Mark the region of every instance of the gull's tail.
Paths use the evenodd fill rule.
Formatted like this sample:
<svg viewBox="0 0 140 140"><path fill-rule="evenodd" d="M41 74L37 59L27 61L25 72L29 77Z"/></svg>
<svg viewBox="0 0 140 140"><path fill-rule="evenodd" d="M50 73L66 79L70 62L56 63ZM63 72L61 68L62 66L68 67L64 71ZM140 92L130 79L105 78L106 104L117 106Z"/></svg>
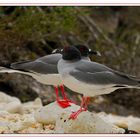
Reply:
<svg viewBox="0 0 140 140"><path fill-rule="evenodd" d="M29 74L31 73L23 71L19 70L11 69L13 68L0 67L0 73L18 73L27 75L31 75Z"/></svg>
<svg viewBox="0 0 140 140"><path fill-rule="evenodd" d="M124 89L125 88L135 88L140 89L140 79L137 78L137 77L130 75L125 74L117 71L114 71L116 75L117 74L120 78L121 76L121 81L119 82L123 84L120 85L122 86L123 89L123 86L122 85L124 85Z"/></svg>

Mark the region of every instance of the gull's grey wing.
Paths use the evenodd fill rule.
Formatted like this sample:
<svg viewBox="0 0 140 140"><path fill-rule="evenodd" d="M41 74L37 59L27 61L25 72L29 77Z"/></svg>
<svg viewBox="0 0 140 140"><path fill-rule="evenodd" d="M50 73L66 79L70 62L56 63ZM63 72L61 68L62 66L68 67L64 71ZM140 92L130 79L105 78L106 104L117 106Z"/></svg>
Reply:
<svg viewBox="0 0 140 140"><path fill-rule="evenodd" d="M41 62L34 61L28 62L25 61L23 62L12 63L11 68L18 70L20 70L32 72L43 74L47 74L58 73L57 69L57 65L48 64L40 61Z"/></svg>
<svg viewBox="0 0 140 140"><path fill-rule="evenodd" d="M78 80L82 81L86 83L93 84L105 85L106 84L123 85L135 86L140 84L140 80L137 80L133 78L129 77L129 75L126 75L120 72L120 73L109 68L101 64L94 62L92 62L83 60L81 61L76 65L74 70L70 72L70 76L71 75Z"/></svg>
<svg viewBox="0 0 140 140"><path fill-rule="evenodd" d="M70 74L71 75L76 79L81 81L85 83L99 85L108 85L110 84L116 86L120 86L120 87L128 85L126 86L139 86L140 82L138 81L133 80L128 78L129 77L123 77L125 76L118 75L114 73L109 71L105 71L92 73L87 73L80 71L76 70L78 71L71 71Z"/></svg>
<svg viewBox="0 0 140 140"><path fill-rule="evenodd" d="M115 73L124 77L136 80L140 81L138 80L140 79L136 79L136 76L134 76L121 72L114 70L102 64L94 62L82 60L81 62L77 64L75 68L78 70L82 71L83 72L87 72L92 73L96 72L109 71Z"/></svg>
<svg viewBox="0 0 140 140"><path fill-rule="evenodd" d="M111 71L111 69L104 65L98 63L85 60L83 60L79 61L77 64L76 62L75 69L81 71L81 72L85 72L88 73L86 72L91 73L98 72L107 71Z"/></svg>
<svg viewBox="0 0 140 140"><path fill-rule="evenodd" d="M58 54L52 54L54 55L50 55L39 58L34 61L25 61L13 63L11 64L11 68L21 70L33 72L44 74L51 74L58 73L57 66L57 62L58 64L59 58L60 60L62 56Z"/></svg>
<svg viewBox="0 0 140 140"><path fill-rule="evenodd" d="M58 53L55 54L47 55L43 57L36 59L36 61L40 61L48 64L53 64L57 65L58 61L62 58L62 55Z"/></svg>

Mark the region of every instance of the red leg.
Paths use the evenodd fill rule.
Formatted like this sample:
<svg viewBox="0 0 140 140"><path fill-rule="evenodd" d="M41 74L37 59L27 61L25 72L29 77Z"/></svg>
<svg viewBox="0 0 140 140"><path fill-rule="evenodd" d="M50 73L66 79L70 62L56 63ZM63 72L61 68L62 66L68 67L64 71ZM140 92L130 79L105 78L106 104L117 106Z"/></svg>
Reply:
<svg viewBox="0 0 140 140"><path fill-rule="evenodd" d="M64 100L60 100L59 97L58 93L59 95L58 87L54 86L55 89L56 99L57 102L60 107L65 108L69 106L70 106L69 102Z"/></svg>
<svg viewBox="0 0 140 140"><path fill-rule="evenodd" d="M63 85L60 85L61 92L64 100L70 103L74 103L74 102L68 99L65 93L65 90Z"/></svg>
<svg viewBox="0 0 140 140"><path fill-rule="evenodd" d="M71 114L69 119L73 119L73 120L77 118L78 115L82 112L87 110L87 104L89 100L89 97L83 97L82 100L80 108L78 111L74 112Z"/></svg>
<svg viewBox="0 0 140 140"><path fill-rule="evenodd" d="M87 106L89 102L90 98L91 97L83 97L84 99L83 98L84 102L84 110L86 111L87 110Z"/></svg>
<svg viewBox="0 0 140 140"><path fill-rule="evenodd" d="M69 99L66 97L65 90L63 85L61 85L59 86L62 93L62 95L64 99L65 100Z"/></svg>
<svg viewBox="0 0 140 140"><path fill-rule="evenodd" d="M56 86L54 86L56 96L56 100L58 103L59 100L59 98L58 93L59 95L58 87Z"/></svg>

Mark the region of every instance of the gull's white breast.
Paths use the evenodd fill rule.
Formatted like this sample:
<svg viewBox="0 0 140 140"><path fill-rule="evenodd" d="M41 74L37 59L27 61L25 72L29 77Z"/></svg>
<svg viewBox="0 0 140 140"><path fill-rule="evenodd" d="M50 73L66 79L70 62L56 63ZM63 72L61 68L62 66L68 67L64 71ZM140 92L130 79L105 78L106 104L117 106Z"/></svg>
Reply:
<svg viewBox="0 0 140 140"><path fill-rule="evenodd" d="M28 74L31 76L39 82L46 85L52 85L57 86L62 84L62 82L61 78L59 74L43 74L35 73L37 74L31 73Z"/></svg>
<svg viewBox="0 0 140 140"><path fill-rule="evenodd" d="M76 79L72 76L65 76L63 77L62 75L63 82L65 86L76 92L83 94L85 96L90 96L90 97L98 95L107 94L108 94L116 90L118 88L111 87L114 85L109 84L111 85L98 85L85 83L80 81Z"/></svg>

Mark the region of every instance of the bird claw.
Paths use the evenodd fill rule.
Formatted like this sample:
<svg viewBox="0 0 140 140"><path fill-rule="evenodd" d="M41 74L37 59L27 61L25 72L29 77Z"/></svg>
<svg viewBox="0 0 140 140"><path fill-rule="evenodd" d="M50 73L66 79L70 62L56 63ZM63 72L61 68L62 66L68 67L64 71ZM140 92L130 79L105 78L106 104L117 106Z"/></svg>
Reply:
<svg viewBox="0 0 140 140"><path fill-rule="evenodd" d="M68 102L70 103L77 104L73 101L68 99L64 99Z"/></svg>
<svg viewBox="0 0 140 140"><path fill-rule="evenodd" d="M81 107L78 111L74 112L73 111L69 118L70 119L75 120L80 113L87 110L88 109L82 108Z"/></svg>
<svg viewBox="0 0 140 140"><path fill-rule="evenodd" d="M58 103L58 105L63 108L66 108L72 105L69 104L71 103L66 100L60 100L56 102Z"/></svg>
<svg viewBox="0 0 140 140"><path fill-rule="evenodd" d="M77 117L79 113L75 112L74 112L70 115L69 119L75 120Z"/></svg>

